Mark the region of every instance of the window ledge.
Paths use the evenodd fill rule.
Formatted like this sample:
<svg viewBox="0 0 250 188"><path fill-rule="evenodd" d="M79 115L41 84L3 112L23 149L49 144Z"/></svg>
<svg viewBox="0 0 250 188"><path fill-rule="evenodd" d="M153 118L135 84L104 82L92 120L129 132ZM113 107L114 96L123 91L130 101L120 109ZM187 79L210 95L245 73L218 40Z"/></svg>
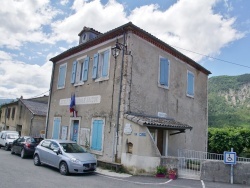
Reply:
<svg viewBox="0 0 250 188"><path fill-rule="evenodd" d="M97 82L109 80L109 77L103 77L96 79L95 82Z"/></svg>
<svg viewBox="0 0 250 188"><path fill-rule="evenodd" d="M194 98L194 95L192 95L186 94L186 96L190 98Z"/></svg>
<svg viewBox="0 0 250 188"><path fill-rule="evenodd" d="M158 83L158 87L165 89L167 89L168 91L169 87L170 86L165 86Z"/></svg>
<svg viewBox="0 0 250 188"><path fill-rule="evenodd" d="M64 89L66 87L57 87L58 90Z"/></svg>
<svg viewBox="0 0 250 188"><path fill-rule="evenodd" d="M90 149L90 152L93 154L99 155L103 155L103 151L99 151Z"/></svg>
<svg viewBox="0 0 250 188"><path fill-rule="evenodd" d="M84 85L84 82L78 82L80 83L75 83L74 86L79 86Z"/></svg>

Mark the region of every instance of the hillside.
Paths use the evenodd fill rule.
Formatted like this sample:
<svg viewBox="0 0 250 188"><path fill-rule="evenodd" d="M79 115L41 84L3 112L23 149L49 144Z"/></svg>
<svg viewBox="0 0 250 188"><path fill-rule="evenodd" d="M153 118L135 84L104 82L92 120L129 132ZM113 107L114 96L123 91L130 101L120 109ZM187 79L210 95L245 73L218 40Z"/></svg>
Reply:
<svg viewBox="0 0 250 188"><path fill-rule="evenodd" d="M238 76L221 76L213 77L209 78L208 85L208 123L210 127L217 127L232 126L237 127L235 126L250 127L250 74L245 74Z"/></svg>
<svg viewBox="0 0 250 188"><path fill-rule="evenodd" d="M15 99L0 99L0 106L3 104L9 103L10 102L14 100Z"/></svg>

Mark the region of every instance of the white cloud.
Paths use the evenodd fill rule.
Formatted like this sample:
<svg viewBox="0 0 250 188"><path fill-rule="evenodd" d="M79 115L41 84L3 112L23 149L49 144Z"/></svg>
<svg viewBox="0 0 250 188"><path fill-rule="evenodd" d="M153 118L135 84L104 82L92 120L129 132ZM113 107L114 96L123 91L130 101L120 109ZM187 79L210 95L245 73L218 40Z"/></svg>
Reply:
<svg viewBox="0 0 250 188"><path fill-rule="evenodd" d="M46 62L43 66L26 64L22 62L18 62L12 61L8 58L0 62L0 73L1 71L0 84L1 82L0 89L1 97L12 98L16 98L21 96L21 95L27 98L33 97L42 93L49 90L49 87L51 75L52 62Z"/></svg>
<svg viewBox="0 0 250 188"><path fill-rule="evenodd" d="M12 59L11 54L8 53L3 51L0 51L0 61L5 60L11 60Z"/></svg>
<svg viewBox="0 0 250 188"><path fill-rule="evenodd" d="M224 2L224 5L231 9L227 0L179 0L166 10L159 9L157 4L146 5L136 8L130 12L126 12L125 5L119 3L114 0L110 0L106 5L102 4L100 0L84 1L86 0L75 0L69 11L61 10L51 6L49 0L38 1L28 0L0 0L0 49L9 48L21 48L21 46L30 42L33 44L39 43L55 43L59 41L68 42L70 47L78 43L78 34L84 26L91 27L101 32L106 32L130 21L141 28L167 43L171 45L179 47L203 54L208 55L220 54L220 49L245 36L234 27L237 18L231 17L226 17L213 11L218 2ZM54 49L51 53L52 48L45 48L36 52L38 55L42 51L44 57L48 53L45 64L40 66L36 65L25 64L24 62L16 61L18 54L26 59L33 58L33 53L27 53L28 49L30 51L35 50L25 45L25 54L22 50L17 54L11 54L0 50L0 89L1 97L16 98L22 95L26 98L35 96L49 90L49 86L51 75L51 69L52 63L48 60L57 54ZM202 56L185 51L182 52L197 61L201 60ZM66 50L65 46L60 44L56 51ZM57 15L63 12L69 16L64 19ZM52 33L46 33L44 26L52 29ZM69 4L69 0L62 0L61 5ZM52 20L56 17L57 20Z"/></svg>
<svg viewBox="0 0 250 188"><path fill-rule="evenodd" d="M1 35L0 36L0 47L4 46L10 48L19 48L25 42L33 42L48 43L52 42L47 39L48 37L42 30L42 26L49 24L54 16L58 13L58 12L49 5L49 0L38 1L28 0L22 0L18 1L10 0L2 0L0 3L0 26L1 24L0 31Z"/></svg>
<svg viewBox="0 0 250 188"><path fill-rule="evenodd" d="M61 5L65 5L69 3L69 0L61 0L60 3Z"/></svg>
<svg viewBox="0 0 250 188"><path fill-rule="evenodd" d="M166 10L160 10L158 5L156 4L147 5L136 8L128 15L126 13L123 5L113 0L109 1L106 5L101 4L100 0L89 1L89 2L82 0L75 0L71 9L75 10L75 13L63 20L52 23L53 33L53 37L50 39L56 41L61 40L65 40L70 43L77 42L78 40L78 34L84 26L91 27L101 32L106 32L112 29L130 21L172 46L181 47L177 49L197 61L201 60L202 56L179 49L181 48L207 55L212 55L219 54L221 49L230 43L243 37L244 35L235 29L233 25L236 19L233 17L227 18L222 15L213 13L213 9L219 1L217 0L179 0L168 9ZM224 0L225 4L229 6L227 0Z"/></svg>
<svg viewBox="0 0 250 188"><path fill-rule="evenodd" d="M63 20L57 21L52 24L53 32L53 37L50 39L54 41L65 40L70 43L77 42L78 40L78 34L82 30L84 26L91 27L101 32L106 32L110 30L123 24L128 22L123 5L120 4L113 0L109 1L106 5L101 4L100 0L96 0L88 2L81 0L76 0L72 7L75 13L68 17Z"/></svg>
<svg viewBox="0 0 250 188"><path fill-rule="evenodd" d="M217 2L216 0L180 0L165 11L160 11L157 5L148 5L134 9L128 18L135 24L156 36L167 43L171 45L179 47L203 54L207 55L211 55L219 53L220 49L232 42L243 37L243 34L234 29L233 26L235 18L226 19L221 15L213 13L213 8ZM198 62L203 57L186 51L181 51Z"/></svg>

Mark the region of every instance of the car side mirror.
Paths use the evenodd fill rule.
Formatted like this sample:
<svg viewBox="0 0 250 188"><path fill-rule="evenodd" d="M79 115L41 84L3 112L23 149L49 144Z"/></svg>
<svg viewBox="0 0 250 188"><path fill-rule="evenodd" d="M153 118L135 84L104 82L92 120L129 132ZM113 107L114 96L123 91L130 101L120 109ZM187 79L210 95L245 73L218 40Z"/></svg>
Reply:
<svg viewBox="0 0 250 188"><path fill-rule="evenodd" d="M57 155L61 153L60 149L58 148L54 149L53 152L55 152Z"/></svg>

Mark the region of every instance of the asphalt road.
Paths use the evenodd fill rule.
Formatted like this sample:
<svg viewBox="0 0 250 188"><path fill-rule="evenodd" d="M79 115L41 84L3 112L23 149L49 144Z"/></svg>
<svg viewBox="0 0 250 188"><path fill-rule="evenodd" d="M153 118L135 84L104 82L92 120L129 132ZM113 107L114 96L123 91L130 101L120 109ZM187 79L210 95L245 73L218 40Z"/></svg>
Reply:
<svg viewBox="0 0 250 188"><path fill-rule="evenodd" d="M142 176L133 176L124 178L117 176L111 176L107 174L102 174L98 173L83 175L77 175L63 176L57 171L59 170L46 166L39 166L41 167L34 166L32 158L25 159L21 159L19 155L11 155L9 151L5 151L2 149L0 149L0 188L79 188L103 188L101 187L110 188L137 188L141 187L148 188L156 187L173 188L245 188L248 186L239 185L235 185L225 184L210 182L205 182L194 180L179 179L175 180L171 180L163 178L148 177Z"/></svg>

